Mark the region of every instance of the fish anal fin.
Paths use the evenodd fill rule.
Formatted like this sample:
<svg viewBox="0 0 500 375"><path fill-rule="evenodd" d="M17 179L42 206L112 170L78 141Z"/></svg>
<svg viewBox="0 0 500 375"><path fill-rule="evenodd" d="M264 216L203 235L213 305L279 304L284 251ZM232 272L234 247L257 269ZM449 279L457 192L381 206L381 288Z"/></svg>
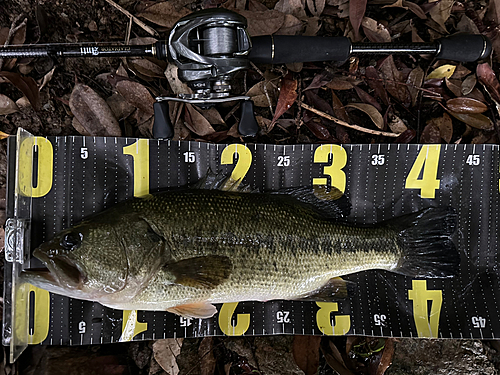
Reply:
<svg viewBox="0 0 500 375"><path fill-rule="evenodd" d="M195 318L204 319L209 318L216 314L217 310L215 306L209 303L205 302L197 302L195 303L190 303L177 306L167 309L168 312L179 315L186 318Z"/></svg>
<svg viewBox="0 0 500 375"><path fill-rule="evenodd" d="M174 283L190 287L212 289L221 284L229 277L232 271L232 263L229 257L223 256L209 255L211 256L203 256L184 259L173 263L169 263L164 266L175 278Z"/></svg>
<svg viewBox="0 0 500 375"><path fill-rule="evenodd" d="M353 292L356 284L353 282L345 280L339 277L336 277L331 279L324 285L304 295L298 297L296 300L303 301L313 301L330 302L333 300L338 300L347 298L349 294Z"/></svg>

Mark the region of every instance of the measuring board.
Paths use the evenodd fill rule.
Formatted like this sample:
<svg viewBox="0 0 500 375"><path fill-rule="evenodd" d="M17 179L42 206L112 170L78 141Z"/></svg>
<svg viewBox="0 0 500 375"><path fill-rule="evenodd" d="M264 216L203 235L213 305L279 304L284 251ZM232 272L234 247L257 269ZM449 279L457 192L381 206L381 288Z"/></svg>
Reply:
<svg viewBox="0 0 500 375"><path fill-rule="evenodd" d="M269 334L360 335L400 337L500 338L500 322L497 316L500 298L498 241L499 211L499 145L352 145L318 144L310 145L218 144L141 139L70 136L66 137L30 137L21 142L13 136L8 139L9 172L7 218L15 218L15 183L18 183L19 198L29 196L31 203L30 249L51 238L56 233L91 215L126 199L196 182L206 174L208 169L244 178L244 183L266 192L288 187L330 184L345 192L353 205L348 221L363 224L374 223L434 206L451 206L457 210L460 229L454 239L461 256L460 274L452 279L413 279L385 271L366 271L344 277L357 285L347 299L333 302L309 302L283 301L230 303L217 306L219 312L211 319L187 319L164 312L112 310L95 303L63 297L26 285L24 301L29 307L29 314L20 310L8 318L26 322L28 333L25 340L31 344L77 345L178 337L194 337L210 335L265 335ZM27 255L26 259L6 263L6 279L10 277L13 265L21 264L21 268L40 267L41 262ZM6 292L6 309L17 305ZM34 165L31 174L23 171L23 165ZM4 329L4 344L8 343L10 336Z"/></svg>

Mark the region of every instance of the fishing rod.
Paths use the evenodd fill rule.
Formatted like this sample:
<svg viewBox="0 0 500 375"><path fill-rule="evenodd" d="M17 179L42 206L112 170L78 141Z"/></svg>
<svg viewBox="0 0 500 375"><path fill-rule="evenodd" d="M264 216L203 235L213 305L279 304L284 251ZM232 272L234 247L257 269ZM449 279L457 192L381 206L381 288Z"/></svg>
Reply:
<svg viewBox="0 0 500 375"><path fill-rule="evenodd" d="M243 136L255 136L259 128L254 113L253 103L248 96L231 96L231 80L237 71L249 68L251 63L283 64L299 62L344 61L353 55L424 54L431 54L440 59L469 62L485 59L491 54L492 48L491 41L483 35L461 34L439 39L432 43L353 43L346 37L288 36L270 35L266 36L250 37L247 31L247 21L243 16L225 9L205 9L181 18L174 26L167 39L150 45L125 45L53 44L25 46L9 46L0 48L0 58L47 57L126 57L149 56L172 62L177 65L179 79L184 82L192 89L193 93L184 93L174 97L159 96L154 105L154 114L153 137L158 138L173 138L173 128L169 113L168 101L175 101L194 104L202 108L208 108L222 102L241 101L241 113L238 131Z"/></svg>

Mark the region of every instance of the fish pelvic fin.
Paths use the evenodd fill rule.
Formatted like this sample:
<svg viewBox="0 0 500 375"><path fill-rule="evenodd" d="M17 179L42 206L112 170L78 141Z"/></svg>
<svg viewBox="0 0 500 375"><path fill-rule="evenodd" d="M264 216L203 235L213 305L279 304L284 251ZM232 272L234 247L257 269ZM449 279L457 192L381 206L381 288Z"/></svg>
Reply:
<svg viewBox="0 0 500 375"><path fill-rule="evenodd" d="M391 220L387 224L399 232L399 241L402 248L403 254L394 272L412 277L435 278L448 278L459 274L460 255L451 238L457 227L457 213L452 207L431 207L421 211Z"/></svg>
<svg viewBox="0 0 500 375"><path fill-rule="evenodd" d="M207 302L198 302L194 303L185 304L166 309L168 312L179 315L186 318L195 318L204 319L209 318L216 314L217 310L215 306Z"/></svg>
<svg viewBox="0 0 500 375"><path fill-rule="evenodd" d="M233 192L254 193L259 191L251 188L249 185L242 184L243 178L236 180L231 176L233 175L228 175L222 172L215 173L209 168L205 176L198 181L198 182L191 186L192 189L214 190L229 191Z"/></svg>
<svg viewBox="0 0 500 375"><path fill-rule="evenodd" d="M349 294L353 293L355 289L356 283L343 279L339 277L336 277L331 279L324 285L319 288L298 297L294 300L303 301L307 301L330 302L336 300L341 300L347 298Z"/></svg>
<svg viewBox="0 0 500 375"><path fill-rule="evenodd" d="M184 259L173 263L168 263L163 267L175 277L174 283L190 287L207 289L211 289L219 285L229 278L233 268L231 259L226 256L209 255Z"/></svg>

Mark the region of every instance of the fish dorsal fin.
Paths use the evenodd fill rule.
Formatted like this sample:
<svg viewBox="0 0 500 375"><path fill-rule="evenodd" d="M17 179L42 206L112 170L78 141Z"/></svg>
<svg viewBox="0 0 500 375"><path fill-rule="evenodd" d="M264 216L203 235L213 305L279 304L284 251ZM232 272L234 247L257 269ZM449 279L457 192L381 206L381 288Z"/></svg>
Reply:
<svg viewBox="0 0 500 375"><path fill-rule="evenodd" d="M320 217L326 219L344 219L350 214L351 204L348 198L339 189L332 187L316 185L312 186L285 188L271 194L283 195L281 196L293 198L311 209Z"/></svg>
<svg viewBox="0 0 500 375"><path fill-rule="evenodd" d="M256 191L248 185L241 185L242 179L234 180L231 175L228 175L222 172L215 173L209 168L206 175L195 184L190 187L194 189L215 190L250 193Z"/></svg>
<svg viewBox="0 0 500 375"><path fill-rule="evenodd" d="M204 302L198 302L194 303L184 304L167 309L168 312L176 314L182 316L186 318L195 318L204 319L212 317L217 311L216 307L210 303Z"/></svg>
<svg viewBox="0 0 500 375"><path fill-rule="evenodd" d="M175 277L174 283L190 287L211 289L219 285L223 282L228 279L232 271L233 266L229 257L225 256L209 255L184 259L173 263L168 263L163 267Z"/></svg>
<svg viewBox="0 0 500 375"><path fill-rule="evenodd" d="M304 295L298 297L296 300L303 301L313 301L330 302L333 300L345 299L349 294L353 292L356 284L353 282L343 279L339 277L336 277L331 279L324 285L319 288L312 291Z"/></svg>

